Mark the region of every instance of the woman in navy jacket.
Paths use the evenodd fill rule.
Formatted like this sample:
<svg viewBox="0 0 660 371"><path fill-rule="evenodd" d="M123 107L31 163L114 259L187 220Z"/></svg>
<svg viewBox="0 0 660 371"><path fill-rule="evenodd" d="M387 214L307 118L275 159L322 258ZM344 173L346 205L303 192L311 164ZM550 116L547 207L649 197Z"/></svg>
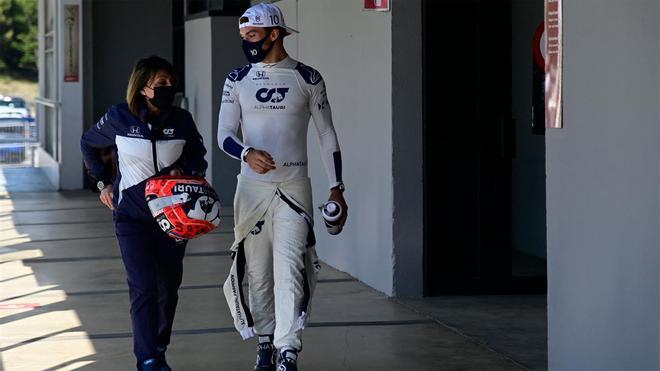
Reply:
<svg viewBox="0 0 660 371"><path fill-rule="evenodd" d="M90 175L96 180L102 202L112 210L116 233L126 271L130 295L134 350L139 370L171 371L165 360L165 351L169 341L178 297L177 292L182 280L182 263L186 241L176 241L162 232L151 215L145 200L145 183L149 178L159 175L185 175L204 176L207 164L204 158L206 151L201 137L189 112L173 105L175 75L171 64L160 57L153 56L137 61L130 78L124 103L112 106L96 125L83 134L81 144L84 161ZM111 168L102 160L101 150L116 146L117 175L111 180Z"/></svg>

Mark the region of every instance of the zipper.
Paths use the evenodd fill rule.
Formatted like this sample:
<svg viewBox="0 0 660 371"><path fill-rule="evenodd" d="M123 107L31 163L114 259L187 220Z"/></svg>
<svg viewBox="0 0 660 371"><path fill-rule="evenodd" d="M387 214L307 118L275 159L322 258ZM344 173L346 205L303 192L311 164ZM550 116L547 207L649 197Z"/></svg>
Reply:
<svg viewBox="0 0 660 371"><path fill-rule="evenodd" d="M159 171L157 161L156 141L154 137L154 135L155 131L151 129L153 129L153 125L149 125L149 126L151 133L152 154L153 162L155 173L154 175L158 174Z"/></svg>

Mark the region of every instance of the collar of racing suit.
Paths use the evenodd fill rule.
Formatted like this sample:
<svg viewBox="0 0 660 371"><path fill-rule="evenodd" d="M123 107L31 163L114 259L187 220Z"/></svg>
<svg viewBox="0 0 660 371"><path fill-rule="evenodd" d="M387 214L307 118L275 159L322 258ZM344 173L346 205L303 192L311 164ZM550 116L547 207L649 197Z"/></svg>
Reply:
<svg viewBox="0 0 660 371"><path fill-rule="evenodd" d="M272 63L265 63L261 62L252 64L254 67L259 68L294 68L297 63L298 62L294 60L289 56L278 62Z"/></svg>

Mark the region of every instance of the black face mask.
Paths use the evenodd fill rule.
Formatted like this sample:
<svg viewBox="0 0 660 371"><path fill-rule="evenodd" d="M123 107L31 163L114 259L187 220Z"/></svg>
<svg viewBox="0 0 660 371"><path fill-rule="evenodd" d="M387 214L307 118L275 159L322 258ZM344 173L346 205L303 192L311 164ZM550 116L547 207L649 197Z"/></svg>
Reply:
<svg viewBox="0 0 660 371"><path fill-rule="evenodd" d="M263 39L259 41L255 42L250 42L246 40L243 40L242 43L243 52L250 63L258 63L264 60L269 53L272 49L276 43L273 42L268 49L264 50L262 47L270 35L271 31L269 31Z"/></svg>
<svg viewBox="0 0 660 371"><path fill-rule="evenodd" d="M152 88L154 92L154 97L150 99L148 97L150 103L157 108L161 110L171 108L173 103L175 92L173 86L161 86L159 87Z"/></svg>

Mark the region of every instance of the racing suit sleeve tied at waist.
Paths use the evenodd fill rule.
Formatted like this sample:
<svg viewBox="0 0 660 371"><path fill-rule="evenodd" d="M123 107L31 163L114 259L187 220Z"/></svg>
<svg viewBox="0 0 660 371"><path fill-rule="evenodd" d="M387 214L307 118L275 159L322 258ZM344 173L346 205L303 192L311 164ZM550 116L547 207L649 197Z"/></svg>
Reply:
<svg viewBox="0 0 660 371"><path fill-rule="evenodd" d="M236 251L232 252L232 263L229 276L223 286L223 290L233 318L235 326L244 340L248 339L254 336L254 322L248 306L245 300L245 294L243 288L243 280L245 276L245 254L242 242L238 247Z"/></svg>
<svg viewBox="0 0 660 371"><path fill-rule="evenodd" d="M304 253L300 257L305 267L299 272L302 280L298 311L297 331L303 329L309 317L311 301L320 267L315 249L311 200L311 189L309 178L303 178L281 183L276 183L257 181L239 175L236 196L234 201L235 239L231 249L233 262L228 276L223 286L223 291L233 318L235 327L244 340L254 336L255 332L253 316L245 299L246 295L243 288L247 263L245 249L246 240L257 227L262 223L271 204L282 202L303 219L307 227L306 246Z"/></svg>

